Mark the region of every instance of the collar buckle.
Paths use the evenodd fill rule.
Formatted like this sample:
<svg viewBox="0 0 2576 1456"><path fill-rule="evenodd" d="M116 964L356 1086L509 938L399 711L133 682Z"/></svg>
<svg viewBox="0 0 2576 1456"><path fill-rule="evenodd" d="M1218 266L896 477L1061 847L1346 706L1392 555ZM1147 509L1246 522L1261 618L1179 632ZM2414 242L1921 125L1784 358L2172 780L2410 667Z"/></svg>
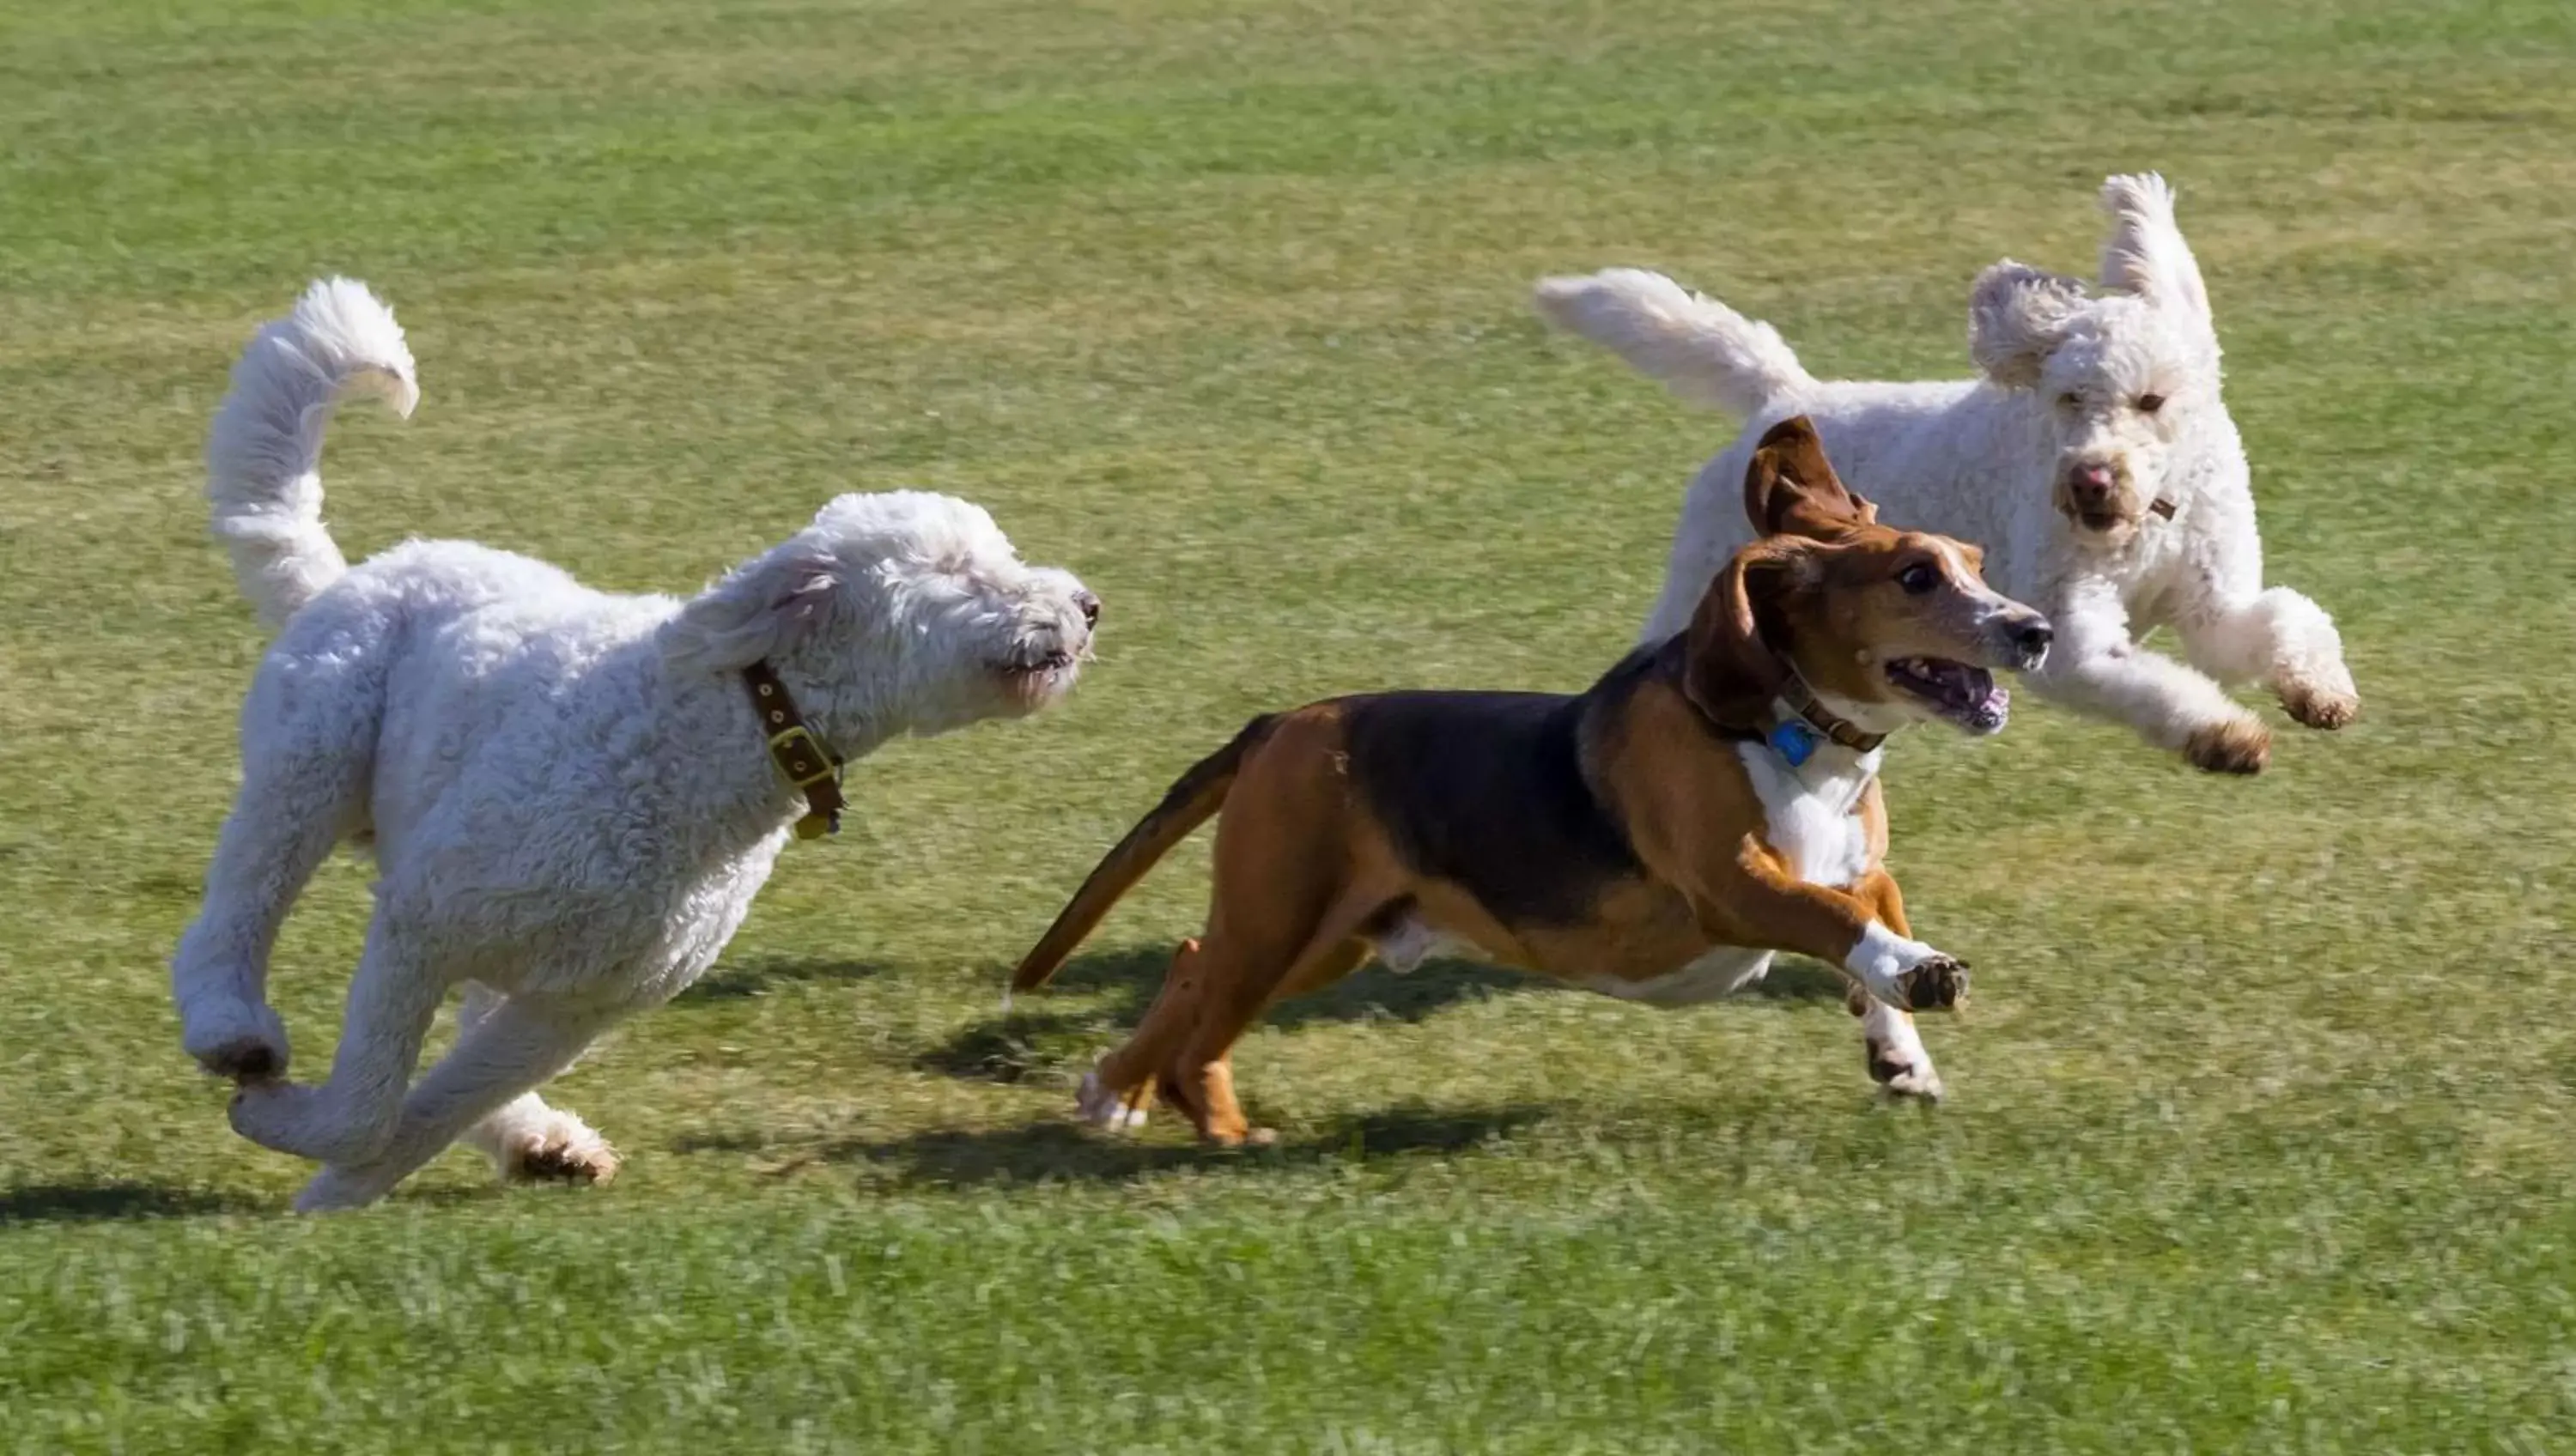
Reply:
<svg viewBox="0 0 2576 1456"><path fill-rule="evenodd" d="M742 677L761 722L772 763L782 776L805 794L809 812L797 819L794 832L799 839L811 840L839 833L841 812L847 806L840 785L845 760L807 727L784 683L764 660L743 668Z"/></svg>

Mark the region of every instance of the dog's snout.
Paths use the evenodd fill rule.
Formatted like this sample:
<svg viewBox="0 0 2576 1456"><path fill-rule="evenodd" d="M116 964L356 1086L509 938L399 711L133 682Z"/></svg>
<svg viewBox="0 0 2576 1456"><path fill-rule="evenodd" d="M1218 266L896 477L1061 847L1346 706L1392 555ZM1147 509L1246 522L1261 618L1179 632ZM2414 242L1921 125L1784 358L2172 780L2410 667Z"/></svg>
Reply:
<svg viewBox="0 0 2576 1456"><path fill-rule="evenodd" d="M1076 590L1073 599L1087 625L1096 626L1101 612L1102 603L1097 595L1086 589Z"/></svg>
<svg viewBox="0 0 2576 1456"><path fill-rule="evenodd" d="M2096 463L2078 466L2070 472L2069 480L2070 488L2079 499L2087 503L2096 503L2107 500L2116 486L2116 476L2108 465Z"/></svg>
<svg viewBox="0 0 2576 1456"><path fill-rule="evenodd" d="M2027 662L2035 665L2044 658L2053 641L2054 635L2053 629L2045 619L2033 618L2014 627L2010 634L2013 645Z"/></svg>

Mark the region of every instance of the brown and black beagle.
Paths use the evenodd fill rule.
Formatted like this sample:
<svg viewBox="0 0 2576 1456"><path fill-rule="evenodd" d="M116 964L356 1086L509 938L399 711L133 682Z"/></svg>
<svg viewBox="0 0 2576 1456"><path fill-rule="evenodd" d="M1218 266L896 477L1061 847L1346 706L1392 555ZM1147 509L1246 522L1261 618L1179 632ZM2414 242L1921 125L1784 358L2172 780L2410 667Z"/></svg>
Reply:
<svg viewBox="0 0 2576 1456"><path fill-rule="evenodd" d="M2008 700L1988 669L2037 667L2051 639L2045 619L1982 583L1978 548L1945 537L1889 529L1836 479L1807 420L1794 417L1767 433L1747 470L1746 507L1766 535L1731 560L1682 636L1631 654L1584 693L1394 692L1331 699L1258 719L1187 773L1102 861L1015 972L1015 991L1042 985L1134 882L1195 827L1219 812L1211 912L1201 937L1184 942L1145 1021L1085 1079L1081 1112L1110 1127L1140 1121L1151 1090L1221 1144L1254 1138L1231 1088L1230 1049L1268 1004L1336 981L1375 954L1401 971L1446 946L1623 997L1670 1005L1707 1000L1763 973L1774 950L1798 952L1842 969L1853 981L1874 1077L1904 1092L1939 1094L1907 1010L1947 1007L1965 992L1964 966L1910 937L1900 893L1882 865L1887 830L1876 774L1884 735L1913 721L1940 719L1981 734L2003 727Z"/></svg>

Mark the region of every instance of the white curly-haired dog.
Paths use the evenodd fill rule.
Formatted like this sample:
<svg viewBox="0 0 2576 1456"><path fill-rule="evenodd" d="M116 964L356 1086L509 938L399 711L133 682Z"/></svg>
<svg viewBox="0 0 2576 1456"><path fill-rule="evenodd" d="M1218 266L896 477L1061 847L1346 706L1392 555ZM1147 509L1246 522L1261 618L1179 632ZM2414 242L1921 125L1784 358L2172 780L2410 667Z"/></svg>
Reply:
<svg viewBox="0 0 2576 1456"><path fill-rule="evenodd" d="M852 759L901 734L925 735L1046 706L1073 686L1100 603L1067 571L1026 566L983 509L939 494L850 494L831 500L804 529L691 598L602 594L543 562L461 541L410 541L349 569L321 521L318 463L327 416L344 395L375 392L407 416L418 396L414 365L394 316L358 282L316 282L289 317L264 326L242 357L210 433L208 496L243 590L279 633L251 684L242 717L243 782L171 970L185 1047L207 1070L236 1079L231 1125L254 1143L325 1164L296 1202L303 1210L374 1200L463 1133L509 1178L607 1179L617 1155L587 1124L535 1095L612 1022L665 1001L705 971L740 924L801 814L815 833L839 794L815 737ZM288 1083L286 1029L265 998L266 967L282 919L318 863L341 841L370 843L381 876L330 1079L320 1087ZM456 988L465 993L457 1045L416 1083L411 1080L436 1008ZM801 789L784 776L799 754L823 770ZM771 739L800 716L811 737Z"/></svg>
<svg viewBox="0 0 2576 1456"><path fill-rule="evenodd" d="M1826 382L1810 376L1775 330L1653 273L1625 268L1540 282L1535 305L1548 322L1604 345L1687 400L1717 407L1746 421L1736 441L1703 468L1688 492L1647 641L1679 632L1717 570L1753 533L1740 505L1740 483L1754 445L1777 420L1802 413L1813 421L1840 475L1894 523L1981 542L1997 588L2047 614L2058 642L2033 685L2046 698L2113 720L2208 770L2252 773L2268 762L2270 730L2220 685L2260 681L2301 724L2332 729L2351 721L2360 706L2333 621L2313 601L2285 587L2265 588L2247 461L2220 394L2220 352L2208 295L2162 178L2111 176L2100 194L2111 223L2097 296L2080 281L2003 260L1982 272L1972 291L1968 342L1982 381ZM2143 648L2137 639L2157 624L2173 627L2190 667Z"/></svg>

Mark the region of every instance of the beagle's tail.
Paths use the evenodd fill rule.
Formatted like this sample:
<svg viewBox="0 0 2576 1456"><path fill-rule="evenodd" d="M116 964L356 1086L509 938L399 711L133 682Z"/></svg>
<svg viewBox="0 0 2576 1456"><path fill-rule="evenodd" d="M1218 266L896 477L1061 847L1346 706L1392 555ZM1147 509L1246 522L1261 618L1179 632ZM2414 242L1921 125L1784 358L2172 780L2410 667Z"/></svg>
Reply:
<svg viewBox="0 0 2576 1456"><path fill-rule="evenodd" d="M206 456L213 534L226 543L240 587L266 625L277 627L346 572L346 563L321 518L322 493L319 466L325 428L337 402L351 394L383 395L398 415L408 417L419 399L414 363L395 317L360 282L336 278L312 283L290 315L262 326L231 371L231 389L212 421Z"/></svg>
<svg viewBox="0 0 2576 1456"><path fill-rule="evenodd" d="M1218 811L1246 756L1266 738L1277 721L1276 714L1254 719L1225 746L1189 769L1173 784L1160 804L1139 821L1100 862L1014 973L1010 991L1028 991L1044 984L1114 906L1167 852Z"/></svg>
<svg viewBox="0 0 2576 1456"><path fill-rule="evenodd" d="M1741 420L1754 418L1785 397L1806 392L1816 383L1772 325L1747 319L1721 303L1689 291L1665 275L1637 269L1609 269L1588 276L1547 278L1535 286L1534 307L1549 324L1604 346L1687 401L1720 409Z"/></svg>

